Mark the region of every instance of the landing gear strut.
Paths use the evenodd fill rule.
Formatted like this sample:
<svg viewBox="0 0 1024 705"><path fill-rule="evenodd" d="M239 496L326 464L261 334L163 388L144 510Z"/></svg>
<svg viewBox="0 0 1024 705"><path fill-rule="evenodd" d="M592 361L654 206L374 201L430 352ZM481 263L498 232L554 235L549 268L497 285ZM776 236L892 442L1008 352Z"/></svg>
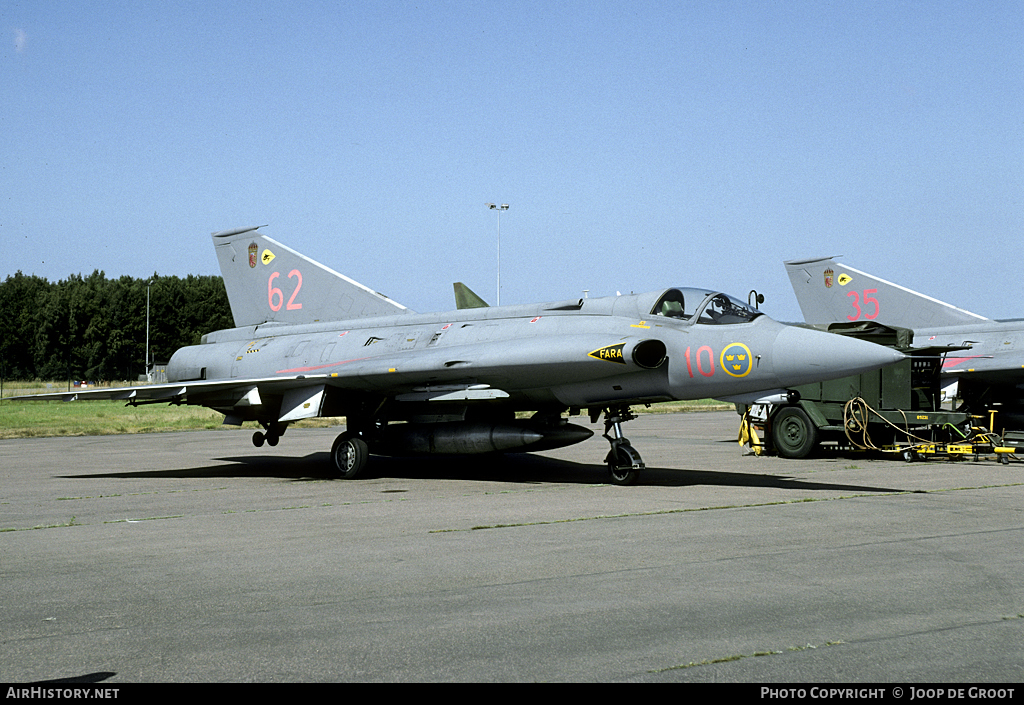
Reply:
<svg viewBox="0 0 1024 705"><path fill-rule="evenodd" d="M627 406L608 408L605 412L605 430L604 437L609 441L611 448L605 460L608 466L612 484L620 485L630 485L636 483L638 472L646 468L640 455L623 435L621 427L621 423L637 418Z"/></svg>

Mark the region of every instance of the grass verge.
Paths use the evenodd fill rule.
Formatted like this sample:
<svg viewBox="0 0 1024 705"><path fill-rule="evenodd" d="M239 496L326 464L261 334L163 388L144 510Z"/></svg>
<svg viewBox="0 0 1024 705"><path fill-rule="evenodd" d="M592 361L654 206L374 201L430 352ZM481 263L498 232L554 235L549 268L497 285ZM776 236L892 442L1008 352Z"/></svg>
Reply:
<svg viewBox="0 0 1024 705"><path fill-rule="evenodd" d="M135 407L127 406L121 401L36 401L14 402L0 399L0 439L67 436L109 435L175 431L215 429L222 428L223 415L204 407L156 404ZM633 409L639 413L673 413L733 409L732 405L710 400L657 403L649 407L637 406ZM40 384L6 383L4 394L22 394L46 391ZM295 427L330 427L344 424L344 418L319 418L296 422ZM256 423L248 423L243 426L251 430L257 428ZM55 385L57 392L67 387L65 386Z"/></svg>

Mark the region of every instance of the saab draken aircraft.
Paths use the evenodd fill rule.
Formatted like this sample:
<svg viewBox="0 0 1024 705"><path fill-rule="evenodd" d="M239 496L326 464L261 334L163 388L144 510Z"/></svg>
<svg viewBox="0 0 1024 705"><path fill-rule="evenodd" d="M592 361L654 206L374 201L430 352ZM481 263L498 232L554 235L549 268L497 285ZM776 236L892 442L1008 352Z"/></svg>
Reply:
<svg viewBox="0 0 1024 705"><path fill-rule="evenodd" d="M169 384L19 397L39 399L122 399L131 405L162 402L205 406L223 413L225 425L256 421L264 428L253 435L254 445L276 445L291 422L313 417L346 417L347 430L336 438L330 456L334 473L352 479L364 472L370 455L467 454L548 450L580 442L594 435L590 429L567 420L585 410L594 424L603 415L610 450L605 459L614 484L632 484L645 463L623 434L621 424L635 417L629 406L675 400L788 394L789 387L868 371L899 361L904 355L888 348L838 335L780 324L731 296L710 289L672 288L641 294L492 307L470 297L468 307L444 313L420 314L248 227L212 234L236 328L208 333L200 344L179 349L165 368Z"/></svg>
<svg viewBox="0 0 1024 705"><path fill-rule="evenodd" d="M978 413L991 408L999 408L1005 428L1024 428L1024 394L1020 388L1024 383L1024 321L995 321L959 308L837 262L834 258L788 261L784 263L806 323L820 324L836 322L872 321L886 325L908 328L914 331L914 345L918 347L959 346L967 349L947 354L943 363L942 375L946 383L957 382L963 410Z"/></svg>

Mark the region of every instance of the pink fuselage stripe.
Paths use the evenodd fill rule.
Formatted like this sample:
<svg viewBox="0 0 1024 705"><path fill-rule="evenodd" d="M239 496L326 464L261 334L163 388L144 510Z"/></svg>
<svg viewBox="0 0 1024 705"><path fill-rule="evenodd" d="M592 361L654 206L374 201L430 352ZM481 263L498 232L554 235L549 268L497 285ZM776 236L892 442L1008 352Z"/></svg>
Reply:
<svg viewBox="0 0 1024 705"><path fill-rule="evenodd" d="M342 365L352 362L368 359L368 357L363 357L317 366L310 366L294 368L282 370L278 370L275 374L287 374L301 372L305 372L325 369Z"/></svg>

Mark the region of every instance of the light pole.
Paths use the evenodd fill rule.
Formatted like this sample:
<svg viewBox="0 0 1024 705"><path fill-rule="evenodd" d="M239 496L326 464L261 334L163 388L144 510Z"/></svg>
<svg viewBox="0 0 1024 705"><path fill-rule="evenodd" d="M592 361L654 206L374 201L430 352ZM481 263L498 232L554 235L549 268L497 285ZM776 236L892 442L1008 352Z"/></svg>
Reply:
<svg viewBox="0 0 1024 705"><path fill-rule="evenodd" d="M501 204L500 206L494 203L486 203L489 209L497 211L498 218L497 229L497 300L496 305L500 307L500 215L501 211L506 211L510 208L508 204Z"/></svg>
<svg viewBox="0 0 1024 705"><path fill-rule="evenodd" d="M147 381L152 382L152 379L150 374L149 355L150 317L150 288L152 284L152 280L146 281L147 289L147 299L146 322L146 353L145 370Z"/></svg>

